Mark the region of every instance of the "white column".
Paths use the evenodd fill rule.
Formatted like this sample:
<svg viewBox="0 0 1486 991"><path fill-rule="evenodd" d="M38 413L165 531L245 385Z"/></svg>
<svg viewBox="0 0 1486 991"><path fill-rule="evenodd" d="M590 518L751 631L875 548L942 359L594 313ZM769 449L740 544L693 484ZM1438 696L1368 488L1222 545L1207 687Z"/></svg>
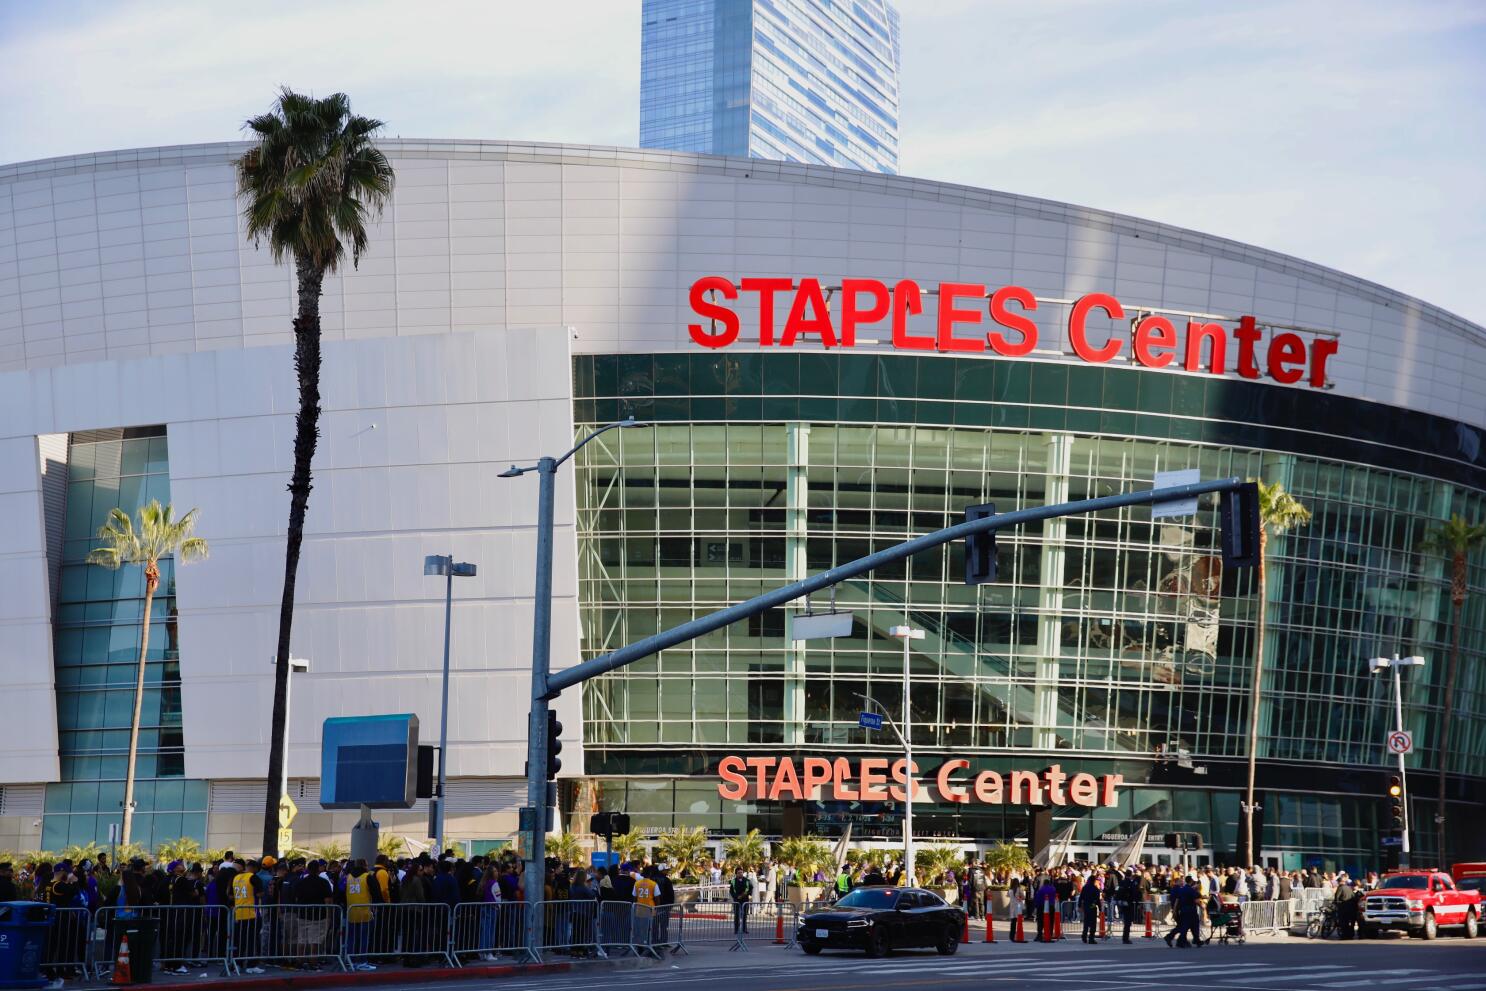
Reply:
<svg viewBox="0 0 1486 991"><path fill-rule="evenodd" d="M809 440L810 426L804 423L786 424L787 438L786 514L786 546L785 553L786 581L793 582L807 577L806 537L807 533ZM807 642L791 640L793 610L786 612L784 719L785 723L784 739L786 744L798 746L804 744L805 702L805 651Z"/></svg>
<svg viewBox="0 0 1486 991"><path fill-rule="evenodd" d="M1056 747L1060 664L1061 614L1063 602L1066 518L1058 517L1044 521L1041 557L1038 631L1035 694L1034 747L1050 751ZM1068 502L1073 435L1062 433L1049 435L1045 484L1045 505Z"/></svg>

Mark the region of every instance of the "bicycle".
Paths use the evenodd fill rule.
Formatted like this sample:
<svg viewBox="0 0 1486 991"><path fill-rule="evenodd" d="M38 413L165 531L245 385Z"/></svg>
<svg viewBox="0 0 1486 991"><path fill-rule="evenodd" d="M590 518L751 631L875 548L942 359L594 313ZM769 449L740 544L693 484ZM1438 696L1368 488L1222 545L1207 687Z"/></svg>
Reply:
<svg viewBox="0 0 1486 991"><path fill-rule="evenodd" d="M1306 924L1306 938L1314 938L1329 939L1336 935L1338 928L1337 914L1334 906L1326 905L1317 913L1312 914Z"/></svg>

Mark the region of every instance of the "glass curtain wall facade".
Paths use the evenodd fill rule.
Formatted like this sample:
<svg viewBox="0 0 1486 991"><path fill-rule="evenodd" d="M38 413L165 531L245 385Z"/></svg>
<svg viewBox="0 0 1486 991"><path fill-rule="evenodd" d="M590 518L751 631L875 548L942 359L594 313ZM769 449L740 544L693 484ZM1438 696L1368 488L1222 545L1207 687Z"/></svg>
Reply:
<svg viewBox="0 0 1486 991"><path fill-rule="evenodd" d="M1450 618L1446 562L1419 549L1426 528L1455 511L1474 519L1484 509L1479 488L1418 473L1420 454L1377 446L1372 464L1340 460L1361 450L1346 402L1319 396L1309 430L1294 435L1234 420L1259 404L1296 401L1297 392L1222 380L1052 364L896 356L751 354L594 356L575 359L579 430L632 413L655 428L612 432L585 448L578 467L580 571L586 657L958 520L967 505L990 502L1003 511L1148 487L1157 471L1198 468L1205 479L1233 475L1282 481L1315 515L1310 526L1270 541L1268 630L1260 741L1266 851L1277 858L1318 852L1354 864L1376 861L1376 811L1386 773L1382 739L1392 724L1391 685L1369 675L1365 659L1397 649L1436 659L1421 681L1406 685L1407 721L1419 740L1436 741ZM975 588L963 585L963 548L951 545L840 586L835 601L857 615L850 637L791 644L784 609L722 630L596 681L585 694L588 772L606 779L604 805L650 815L644 823L779 832L779 812L765 803L720 803L711 774L724 753L844 754L888 747L857 725L862 693L901 713L902 645L886 631L906 621L929 634L913 645L910 709L916 754L969 757L977 768L1043 767L1050 758L1079 769L1126 774L1122 805L1082 816L1076 841L1089 844L1137 828L1201 831L1216 852L1236 846L1257 602L1251 569L1224 575L1213 544L1216 512L1206 505L1193 520L1151 521L1147 506L1044 523L999 536L999 581ZM1486 610L1476 601L1467 610L1450 771L1478 776L1486 750ZM991 840L1026 832L1026 810L915 810L925 834ZM1433 822L1432 787L1416 785L1416 822ZM1415 829L1415 850L1428 850L1433 830ZM1437 767L1438 750L1425 748L1418 769ZM834 809L805 810L829 828Z"/></svg>
<svg viewBox="0 0 1486 991"><path fill-rule="evenodd" d="M892 174L898 171L898 120L899 18L895 7L886 0L860 0L847 6L816 0L645 0L642 9L641 114L641 147L819 164Z"/></svg>
<svg viewBox="0 0 1486 991"><path fill-rule="evenodd" d="M61 781L46 787L42 847L56 852L71 844L107 843L110 824L121 822L129 737L137 674L144 593L143 568L130 564L113 571L86 563L87 554L97 545L96 532L115 506L133 515L152 499L170 503L167 438L163 426L81 432L70 436L63 555L54 639ZM207 784L185 780L173 559L160 561L160 583L153 605L137 765L133 840L150 848L185 835L206 842Z"/></svg>

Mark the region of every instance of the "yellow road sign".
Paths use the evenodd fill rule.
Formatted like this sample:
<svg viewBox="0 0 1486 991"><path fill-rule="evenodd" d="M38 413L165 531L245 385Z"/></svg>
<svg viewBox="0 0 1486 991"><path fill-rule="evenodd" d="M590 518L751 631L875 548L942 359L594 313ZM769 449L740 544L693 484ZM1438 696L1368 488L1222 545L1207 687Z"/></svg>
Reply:
<svg viewBox="0 0 1486 991"><path fill-rule="evenodd" d="M292 823L298 812L297 806L288 795L282 795L278 806L279 820L280 829L287 829Z"/></svg>
<svg viewBox="0 0 1486 991"><path fill-rule="evenodd" d="M281 856L285 856L293 847L293 833L292 829L286 828L280 828L277 832L277 845Z"/></svg>

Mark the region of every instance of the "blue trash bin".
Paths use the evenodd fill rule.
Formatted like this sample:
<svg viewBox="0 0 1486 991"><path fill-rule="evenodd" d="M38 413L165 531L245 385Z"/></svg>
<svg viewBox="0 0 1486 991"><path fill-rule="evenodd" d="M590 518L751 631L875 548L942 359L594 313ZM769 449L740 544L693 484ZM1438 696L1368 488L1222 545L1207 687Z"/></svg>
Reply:
<svg viewBox="0 0 1486 991"><path fill-rule="evenodd" d="M0 989L32 989L45 987L49 982L40 974L50 929L55 923L56 911L52 905L36 902L2 902L0 906Z"/></svg>

